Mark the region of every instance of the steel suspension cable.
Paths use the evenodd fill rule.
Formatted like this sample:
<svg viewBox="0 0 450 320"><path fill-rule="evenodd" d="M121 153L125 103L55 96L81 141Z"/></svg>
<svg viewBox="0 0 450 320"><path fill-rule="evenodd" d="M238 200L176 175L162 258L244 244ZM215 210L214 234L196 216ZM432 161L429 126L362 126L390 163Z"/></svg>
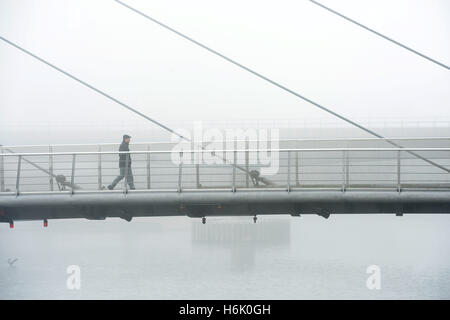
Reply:
<svg viewBox="0 0 450 320"><path fill-rule="evenodd" d="M66 182L66 180L65 176L60 174L60 175L55 174L32 161L22 156L22 160L26 162L43 172L50 176L52 179L54 178L58 184L69 187L73 189L81 189L78 185L74 184L71 182ZM10 153L15 153L14 151L0 144L0 148Z"/></svg>
<svg viewBox="0 0 450 320"><path fill-rule="evenodd" d="M314 0L308 0L318 6L338 16L343 18L348 21L368 31L403 48L419 56L432 62L437 65L449 70L450 68L449 66L434 59L411 48L393 39L374 30L348 17L322 4Z"/></svg>
<svg viewBox="0 0 450 320"><path fill-rule="evenodd" d="M132 107L117 99L113 97L105 92L82 80L68 72L41 58L20 46L5 38L0 35L0 39L30 56L47 65L65 75L87 87L92 90L100 94L116 103L140 116L164 129L171 133L188 142L193 142L192 140L178 133L174 130L157 121ZM250 172L244 168L228 161L224 158L220 156L215 154L214 156L230 164L240 170L246 172L244 173L250 174ZM201 149L205 150L204 146L200 146ZM32 164L39 169L37 165ZM26 160L26 161L31 163L30 161Z"/></svg>
<svg viewBox="0 0 450 320"><path fill-rule="evenodd" d="M223 59L250 73L295 96L336 117L366 132L375 137L383 139L390 144L396 147L402 148L402 146L365 127L349 119L316 102L293 90L288 88L281 84L257 72L230 58L207 46L184 34L163 23L127 4L119 0L112 0L149 20L187 40ZM450 169L443 166L421 156L411 151L407 151L407 152L428 163L450 173Z"/></svg>

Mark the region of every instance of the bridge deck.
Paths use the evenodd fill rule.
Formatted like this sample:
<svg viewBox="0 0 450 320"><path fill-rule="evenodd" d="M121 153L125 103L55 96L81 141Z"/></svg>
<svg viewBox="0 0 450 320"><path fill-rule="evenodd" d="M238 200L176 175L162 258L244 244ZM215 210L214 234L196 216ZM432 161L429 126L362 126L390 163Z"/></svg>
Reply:
<svg viewBox="0 0 450 320"><path fill-rule="evenodd" d="M450 148L311 148L216 150L191 149L177 150L139 150L130 152L136 190L130 190L123 180L115 190L104 189L118 174L118 151L25 152L3 148L0 157L0 221L77 217L102 218L113 216L129 217L147 215L183 215L196 216L219 215L247 215L281 213L293 214L312 213L327 215L333 213L450 213Z"/></svg>

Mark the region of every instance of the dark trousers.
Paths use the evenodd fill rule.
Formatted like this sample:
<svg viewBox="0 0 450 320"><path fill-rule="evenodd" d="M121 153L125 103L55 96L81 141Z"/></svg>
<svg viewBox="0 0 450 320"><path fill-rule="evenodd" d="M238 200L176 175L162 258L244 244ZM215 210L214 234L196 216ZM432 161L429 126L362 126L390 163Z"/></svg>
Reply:
<svg viewBox="0 0 450 320"><path fill-rule="evenodd" d="M134 179L131 167L125 168L127 167L121 167L120 169L120 173L111 184L112 187L114 188L125 176L127 173L126 181L131 189L135 189L134 183Z"/></svg>

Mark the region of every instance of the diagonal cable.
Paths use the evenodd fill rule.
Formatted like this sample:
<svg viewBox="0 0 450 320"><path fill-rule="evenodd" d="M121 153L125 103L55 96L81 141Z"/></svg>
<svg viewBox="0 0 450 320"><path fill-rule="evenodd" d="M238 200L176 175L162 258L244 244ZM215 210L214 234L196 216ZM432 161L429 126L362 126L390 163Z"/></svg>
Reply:
<svg viewBox="0 0 450 320"><path fill-rule="evenodd" d="M66 182L65 177L64 175L58 175L54 173L53 173L39 165L32 161L22 156L22 160L26 162L50 176L53 180L53 177L57 182L62 184L73 189L81 189L78 185L74 184L71 182ZM0 143L0 147L10 153L15 153L14 151L6 147L3 147Z"/></svg>
<svg viewBox="0 0 450 320"><path fill-rule="evenodd" d="M306 97L295 91L290 89L279 83L251 69L232 59L209 47L182 33L161 22L138 10L119 0L114 0L114 1L136 13L172 32L221 58L252 74L293 95L340 119L366 132L375 137L383 139L390 144L401 149L402 146L363 126L343 116L320 104ZM450 173L450 169L443 166L423 157L415 152L407 151L409 153L422 160L447 172Z"/></svg>
<svg viewBox="0 0 450 320"><path fill-rule="evenodd" d="M155 120L142 113L128 105L122 102L103 91L78 78L71 74L63 70L49 62L41 58L20 46L5 38L0 35L0 39L30 56L49 66L54 69L67 76L96 92L111 100L125 108L135 113L149 121L150 121L168 131L174 134L183 139L190 141L189 139L179 134L170 128Z"/></svg>
<svg viewBox="0 0 450 320"><path fill-rule="evenodd" d="M178 133L174 130L166 126L160 122L146 115L125 103L113 97L102 90L95 87L73 75L65 71L51 63L41 58L27 50L7 39L1 36L0 35L0 39L30 56L49 66L54 69L76 81L109 99L127 109L133 112L151 122L166 130L182 139L188 142L193 142L192 140ZM250 172L244 168L229 161L219 155L215 154L214 156L230 164L240 170L245 172L246 174L250 174ZM28 160L25 160L39 169L39 167ZM201 149L205 150L204 146L200 146Z"/></svg>
<svg viewBox="0 0 450 320"><path fill-rule="evenodd" d="M372 33L401 47L417 55L434 63L435 64L440 66L449 70L450 68L449 66L434 59L411 48L393 39L374 30L348 17L322 4L314 0L308 0L318 6L338 16L343 18L348 21Z"/></svg>

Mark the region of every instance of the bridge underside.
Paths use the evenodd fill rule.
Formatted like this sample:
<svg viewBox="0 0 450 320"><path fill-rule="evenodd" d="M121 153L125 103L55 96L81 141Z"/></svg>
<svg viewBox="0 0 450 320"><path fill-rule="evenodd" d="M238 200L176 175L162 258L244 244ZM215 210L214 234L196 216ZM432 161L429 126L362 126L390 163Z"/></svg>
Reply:
<svg viewBox="0 0 450 320"><path fill-rule="evenodd" d="M289 192L282 190L274 190L216 191L169 191L131 191L127 193L112 191L89 193L78 192L73 194L67 192L27 194L4 194L0 196L0 222L9 222L21 220L65 219L82 218L100 220L110 217L119 217L129 221L134 217L155 216L183 216L196 217L219 216L247 216L277 214L299 215L304 214L317 214L326 218L331 214L400 214L437 213L446 214L450 213L450 191L344 191L325 191L293 190Z"/></svg>

